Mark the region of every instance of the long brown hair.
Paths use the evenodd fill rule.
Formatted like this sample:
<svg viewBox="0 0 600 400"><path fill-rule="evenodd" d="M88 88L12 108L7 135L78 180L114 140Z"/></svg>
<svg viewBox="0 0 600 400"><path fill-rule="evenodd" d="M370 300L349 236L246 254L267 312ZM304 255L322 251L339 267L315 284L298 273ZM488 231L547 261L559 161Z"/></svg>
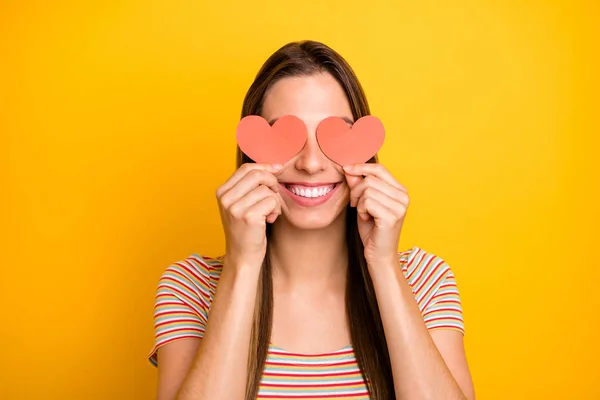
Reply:
<svg viewBox="0 0 600 400"><path fill-rule="evenodd" d="M369 390L371 399L380 400L395 399L391 365L385 336L373 285L364 255L364 248L358 231L356 209L348 206L346 216L348 257L349 261L346 292L346 312L351 339L358 365ZM285 77L314 75L320 73L329 73L339 82L346 94L355 120L370 113L368 103L362 87L349 64L336 52L324 44L313 41L292 42L278 49L263 65L249 89L244 100L241 117L261 114L263 101L266 91L277 81ZM273 301L273 288L269 241L267 240L267 252L264 260L260 278L250 345L246 399L251 400L256 398L267 355L272 325ZM253 161L237 147L237 164L238 168L244 163ZM267 239L271 237L271 225L267 224ZM368 162L377 162L376 155Z"/></svg>

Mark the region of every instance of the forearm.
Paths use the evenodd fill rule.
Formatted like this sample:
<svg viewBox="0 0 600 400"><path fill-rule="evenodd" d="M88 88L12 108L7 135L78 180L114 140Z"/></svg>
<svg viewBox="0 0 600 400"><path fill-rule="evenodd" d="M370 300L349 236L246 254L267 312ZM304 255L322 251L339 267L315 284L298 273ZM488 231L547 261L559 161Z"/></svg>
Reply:
<svg viewBox="0 0 600 400"><path fill-rule="evenodd" d="M208 322L194 361L177 395L178 400L196 400L213 399L242 400L245 395L250 336L255 305L260 268L250 267L236 268L225 264L211 308Z"/></svg>
<svg viewBox="0 0 600 400"><path fill-rule="evenodd" d="M396 398L400 400L423 399L465 399L465 397L444 361L429 333L411 289L398 264L394 265L379 265L369 268L376 294L390 356L395 388Z"/></svg>

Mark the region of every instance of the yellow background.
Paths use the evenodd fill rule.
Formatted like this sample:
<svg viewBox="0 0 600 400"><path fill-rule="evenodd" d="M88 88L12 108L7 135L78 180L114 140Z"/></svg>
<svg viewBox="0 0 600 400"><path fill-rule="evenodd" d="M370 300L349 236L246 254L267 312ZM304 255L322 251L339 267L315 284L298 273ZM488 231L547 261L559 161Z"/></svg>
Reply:
<svg viewBox="0 0 600 400"><path fill-rule="evenodd" d="M245 92L263 61L285 42L308 38L326 42L348 59L363 83L374 113L384 121L388 135L380 159L410 191L412 203L400 243L403 250L415 244L446 259L456 274L464 307L468 356L479 399L600 399L598 384L599 268L597 252L600 197L597 158L599 148L598 1L382 1L226 2L135 0L86 2L5 0L0 3L0 97L1 245L0 399L152 399L157 373L145 358L153 343L152 309L158 277L169 264L194 252L217 256L225 249L213 191L234 171L234 132Z"/></svg>

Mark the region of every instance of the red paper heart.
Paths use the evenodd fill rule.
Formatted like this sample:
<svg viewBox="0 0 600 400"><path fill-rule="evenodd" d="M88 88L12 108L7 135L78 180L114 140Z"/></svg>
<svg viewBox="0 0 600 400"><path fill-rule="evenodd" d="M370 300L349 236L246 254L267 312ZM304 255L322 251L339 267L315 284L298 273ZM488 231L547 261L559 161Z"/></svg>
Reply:
<svg viewBox="0 0 600 400"><path fill-rule="evenodd" d="M318 125L316 134L319 145L324 154L333 161L342 166L366 162L374 156L379 150L383 144L385 136L385 130L382 123L377 117L371 116L366 116L356 120L351 128L348 125L342 118L336 117L329 117L325 119Z"/></svg>
<svg viewBox="0 0 600 400"><path fill-rule="evenodd" d="M236 137L240 149L254 161L258 163L262 163L283 164L293 158L303 148L307 138L307 132L306 127L303 121L297 117L292 115L287 115L280 118L271 126L264 118L256 115L251 115L243 118L238 124L236 132Z"/></svg>

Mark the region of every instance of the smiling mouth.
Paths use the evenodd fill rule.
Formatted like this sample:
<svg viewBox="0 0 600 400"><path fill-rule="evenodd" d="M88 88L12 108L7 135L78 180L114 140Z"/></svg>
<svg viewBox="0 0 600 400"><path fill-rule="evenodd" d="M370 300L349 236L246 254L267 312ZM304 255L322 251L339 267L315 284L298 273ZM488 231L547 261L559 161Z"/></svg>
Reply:
<svg viewBox="0 0 600 400"><path fill-rule="evenodd" d="M283 184L285 188L293 194L300 197L307 198L315 198L324 197L336 188L340 183L334 183L332 184L323 185L315 186L306 186L299 184Z"/></svg>

